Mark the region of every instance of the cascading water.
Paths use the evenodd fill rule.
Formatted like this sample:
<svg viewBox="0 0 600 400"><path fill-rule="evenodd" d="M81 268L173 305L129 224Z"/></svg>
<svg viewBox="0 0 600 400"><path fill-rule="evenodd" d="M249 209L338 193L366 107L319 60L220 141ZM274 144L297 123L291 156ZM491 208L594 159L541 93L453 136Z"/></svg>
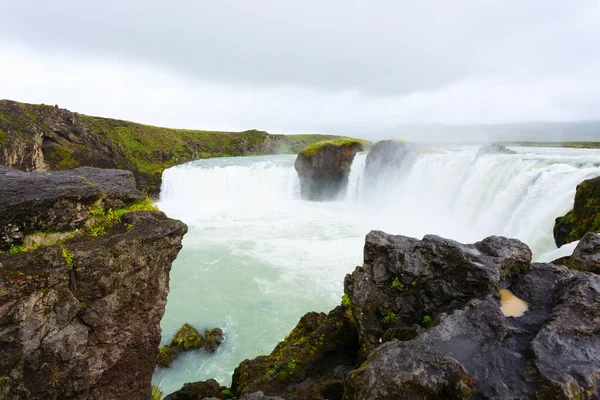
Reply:
<svg viewBox="0 0 600 400"><path fill-rule="evenodd" d="M200 328L223 327L227 340L214 356L193 352L182 355L170 369L157 370L153 380L168 393L178 389L186 382L215 378L222 384L229 384L233 370L241 360L268 353L296 324L300 316L309 311L328 311L339 303L343 290L343 277L361 263L364 236L372 229L418 237L431 233L466 242L473 242L493 234L519 238L531 246L535 257L548 261L572 251L573 245L557 251L553 243L552 230L555 218L567 212L572 206L576 185L586 179L600 175L600 150L515 148L520 154L476 157L476 148L461 147L418 156L412 165L394 173L382 173L376 181L364 176L365 154L358 154L353 164L345 197L335 202L317 203L300 200L298 179L293 167L295 156L272 156L201 160L165 170L159 207L171 217L181 219L189 225L183 248L171 271L171 290L162 324L164 344L186 322Z"/></svg>

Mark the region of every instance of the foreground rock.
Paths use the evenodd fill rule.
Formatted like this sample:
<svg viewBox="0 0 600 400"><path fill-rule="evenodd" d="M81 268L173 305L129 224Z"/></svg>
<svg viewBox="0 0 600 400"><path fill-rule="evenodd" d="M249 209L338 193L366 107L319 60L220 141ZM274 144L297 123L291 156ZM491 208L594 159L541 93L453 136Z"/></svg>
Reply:
<svg viewBox="0 0 600 400"><path fill-rule="evenodd" d="M494 144L489 144L482 147L478 150L477 156L500 154L517 154L517 152L510 149L503 145L492 143Z"/></svg>
<svg viewBox="0 0 600 400"><path fill-rule="evenodd" d="M555 243L559 247L563 245L580 239L588 232L600 232L600 177L586 180L577 186L573 209L564 216L556 219L554 230Z"/></svg>
<svg viewBox="0 0 600 400"><path fill-rule="evenodd" d="M0 177L0 231L5 233L0 241L2 248L11 248L0 256L0 398L21 399L144 399L150 397L152 376L161 335L160 324L166 302L171 264L181 248L181 240L187 229L183 223L167 218L162 212L137 210L150 209L134 185L132 173L86 168L65 173L24 173L2 170ZM33 230L40 237L51 236L55 230L74 229L80 228L53 244L27 248L15 245ZM20 207L16 198L22 198L26 203ZM19 187L14 187L17 177L20 181Z"/></svg>
<svg viewBox="0 0 600 400"><path fill-rule="evenodd" d="M195 328L188 324L184 324L173 338L170 344L162 346L157 357L157 364L162 367L170 367L173 362L181 352L193 350L201 349L209 353L214 353L223 341L224 337L223 332L219 327L212 330L206 330L203 337Z"/></svg>
<svg viewBox="0 0 600 400"><path fill-rule="evenodd" d="M338 138L330 135L271 135L264 131L252 130L241 132L221 132L182 130L155 127L119 120L86 116L55 106L24 104L8 100L0 100L0 165L27 171L66 170L81 166L125 169L133 172L139 189L156 196L160 191L162 170L172 166L201 158L225 156L237 156L267 154L294 153L315 142Z"/></svg>
<svg viewBox="0 0 600 400"><path fill-rule="evenodd" d="M357 151L363 150L365 142L352 139L339 139L339 140L319 142L304 149L299 153L295 162L295 167L300 180L302 198L307 200L322 201L335 200L347 187L351 165Z"/></svg>
<svg viewBox="0 0 600 400"><path fill-rule="evenodd" d="M97 202L102 201L105 207L111 209L120 209L143 199L143 195L135 189L135 181L131 172L119 170L107 170L85 167L63 172L47 173L25 173L21 171L0 166L0 250L6 250L15 245L22 245L26 235L40 231L72 231L83 228L86 221L90 218L92 206Z"/></svg>
<svg viewBox="0 0 600 400"><path fill-rule="evenodd" d="M572 270L553 264L531 264L531 251L522 243L513 239L490 237L470 246L435 236L427 236L421 240L374 231L367 236L365 247L365 264L346 277L343 304L327 314L308 313L271 354L242 362L235 371L232 383L233 394L239 398L266 398L276 396L287 399L459 399L478 398L511 399L519 398L592 399L600 393L600 279L597 275ZM530 305L528 310L521 318L505 317L501 311L499 288L508 288Z"/></svg>
<svg viewBox="0 0 600 400"><path fill-rule="evenodd" d="M232 398L232 394L229 388L220 386L218 382L210 378L209 380L200 382L191 383L187 383L179 390L165 397L164 400L192 400L215 399L226 400Z"/></svg>

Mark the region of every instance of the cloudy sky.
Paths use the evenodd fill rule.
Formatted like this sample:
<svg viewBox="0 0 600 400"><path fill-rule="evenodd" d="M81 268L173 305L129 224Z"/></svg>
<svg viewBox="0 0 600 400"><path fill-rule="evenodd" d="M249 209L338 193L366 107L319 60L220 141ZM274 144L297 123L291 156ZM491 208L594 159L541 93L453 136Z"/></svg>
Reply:
<svg viewBox="0 0 600 400"><path fill-rule="evenodd" d="M169 0L0 0L0 97L35 103L55 104L79 112L172 127L239 130L253 128L286 133L317 132L369 134L406 123L448 124L542 121L572 121L600 119L600 1L582 0L459 0L447 1L307 0L297 1L275 0Z"/></svg>

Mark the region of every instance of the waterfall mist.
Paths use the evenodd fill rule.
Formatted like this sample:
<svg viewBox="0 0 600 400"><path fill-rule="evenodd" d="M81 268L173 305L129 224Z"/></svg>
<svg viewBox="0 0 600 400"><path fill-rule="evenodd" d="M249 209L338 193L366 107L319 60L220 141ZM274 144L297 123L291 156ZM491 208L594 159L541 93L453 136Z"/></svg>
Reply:
<svg viewBox="0 0 600 400"><path fill-rule="evenodd" d="M476 242L491 234L515 237L531 246L535 258L547 258L560 253L554 245L552 230L555 218L571 209L577 183L600 174L600 150L515 148L520 154L476 157L477 147L439 148L418 156L400 170L383 170L374 178L364 174L366 154L360 153L355 157L345 194L334 202L310 202L301 200L298 178L293 166L296 156L270 156L200 160L168 169L164 173L159 207L171 217L183 220L191 227L184 240L184 247L171 271L171 289L163 322L163 342L167 343L182 324L187 322L200 329L222 326L227 339L215 355L188 353L179 358L170 369L157 371L153 380L168 393L178 389L185 382L214 378L227 385L234 369L242 359L268 353L294 327L300 316L309 311L327 311L339 304L345 275L361 264L364 236L373 229L420 238L426 234L436 234L464 242Z"/></svg>

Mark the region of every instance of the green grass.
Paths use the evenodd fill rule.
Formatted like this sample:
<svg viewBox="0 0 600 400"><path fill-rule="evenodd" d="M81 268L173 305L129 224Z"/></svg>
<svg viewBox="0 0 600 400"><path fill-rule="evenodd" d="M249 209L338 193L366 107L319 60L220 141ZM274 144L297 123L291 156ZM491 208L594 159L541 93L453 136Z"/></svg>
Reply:
<svg viewBox="0 0 600 400"><path fill-rule="evenodd" d="M351 300L348 295L349 294L344 293L343 297L342 295L341 305L347 307L351 305Z"/></svg>
<svg viewBox="0 0 600 400"><path fill-rule="evenodd" d="M600 149L600 142L594 142L590 141L584 142L559 142L527 141L522 142L501 142L497 143L499 144L507 146L532 147L553 147L576 148Z"/></svg>
<svg viewBox="0 0 600 400"><path fill-rule="evenodd" d="M349 138L340 138L333 140L321 141L310 145L300 151L300 153L309 158L313 157L322 149L327 146L341 147L346 146L355 146L362 150L367 146L369 142L364 140Z"/></svg>

